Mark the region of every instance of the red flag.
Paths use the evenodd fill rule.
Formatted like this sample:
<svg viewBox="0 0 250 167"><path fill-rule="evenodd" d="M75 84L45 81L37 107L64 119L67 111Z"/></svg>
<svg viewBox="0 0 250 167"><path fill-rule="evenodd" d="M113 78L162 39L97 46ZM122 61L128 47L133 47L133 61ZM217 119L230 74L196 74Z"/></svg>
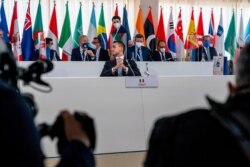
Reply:
<svg viewBox="0 0 250 167"><path fill-rule="evenodd" d="M10 31L10 40L13 46L13 53L16 59L16 60L21 61L23 60L22 55L21 44L20 40L19 27L18 22L17 5L17 1L15 1L14 5L12 18L11 22Z"/></svg>
<svg viewBox="0 0 250 167"><path fill-rule="evenodd" d="M108 42L108 48L110 48L111 44L113 41L111 40L112 38L112 34L116 29L113 24L112 24L109 35ZM114 16L119 16L118 10L118 6L116 3L116 7L115 11ZM92 40L92 39L91 38L91 40Z"/></svg>
<svg viewBox="0 0 250 167"><path fill-rule="evenodd" d="M187 36L185 42L185 46L184 44L185 49L194 49L198 47L198 44L196 34L195 24L194 17L194 11L192 8L191 18L188 30Z"/></svg>
<svg viewBox="0 0 250 167"><path fill-rule="evenodd" d="M163 16L162 7L161 9L160 17L159 21L156 35L157 43L159 40L163 40L166 41L165 32L164 23Z"/></svg>
<svg viewBox="0 0 250 167"><path fill-rule="evenodd" d="M196 35L197 35L197 39L199 46L202 46L202 43L204 34L203 21L202 12L202 8L200 8L200 13L198 23Z"/></svg>
<svg viewBox="0 0 250 167"><path fill-rule="evenodd" d="M49 27L48 36L49 37L53 40L53 44L52 49L56 51L59 56L60 54L59 55L58 42L58 35L57 20L56 9L56 5L54 1L54 6L50 21Z"/></svg>
<svg viewBox="0 0 250 167"><path fill-rule="evenodd" d="M41 32L39 34L38 32L39 47L39 59L41 60L45 60L46 58L46 44L44 36L44 34L45 33Z"/></svg>

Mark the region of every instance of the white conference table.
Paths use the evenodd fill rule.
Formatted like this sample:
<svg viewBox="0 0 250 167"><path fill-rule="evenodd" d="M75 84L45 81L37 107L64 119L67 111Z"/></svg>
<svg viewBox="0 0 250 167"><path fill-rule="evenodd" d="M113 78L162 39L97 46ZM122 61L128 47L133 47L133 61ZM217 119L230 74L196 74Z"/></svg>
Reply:
<svg viewBox="0 0 250 167"><path fill-rule="evenodd" d="M96 154L120 152L129 152L146 150L148 140L154 121L161 116L167 116L177 114L196 107L208 107L204 95L209 95L220 101L224 101L228 95L226 86L227 82L234 80L234 76L212 76L212 63L202 63L190 64L182 62L170 63L165 64L161 63L150 63L148 67L152 69L151 73L157 74L159 81L159 88L125 88L125 77L117 78L102 78L98 77L104 63L83 63L69 62L65 63L57 62L55 65L55 71L48 74L43 78L53 86L53 91L47 94L36 91L27 86L21 86L21 91L33 93L39 108L39 112L36 120L37 124L44 122L52 124L61 109L78 110L86 111L91 116L95 119L97 134L97 147L95 151ZM42 143L43 149L47 157L53 157L57 156L55 141L53 142L47 138L43 138ZM144 67L144 63L138 63L140 67ZM29 64L25 63L19 66L26 66ZM89 76L90 71L93 75ZM93 68L95 72L91 71Z"/></svg>

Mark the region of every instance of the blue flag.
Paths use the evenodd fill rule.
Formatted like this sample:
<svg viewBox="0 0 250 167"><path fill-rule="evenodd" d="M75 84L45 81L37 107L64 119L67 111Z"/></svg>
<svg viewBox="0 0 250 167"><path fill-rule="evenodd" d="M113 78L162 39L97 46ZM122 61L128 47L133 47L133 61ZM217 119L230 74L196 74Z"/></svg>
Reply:
<svg viewBox="0 0 250 167"><path fill-rule="evenodd" d="M28 4L28 6L25 20L24 25L23 32L23 36L21 44L22 49L23 59L26 61L31 61L35 59L34 50L34 42L32 36L32 25L30 13L30 4Z"/></svg>
<svg viewBox="0 0 250 167"><path fill-rule="evenodd" d="M124 6L123 11L123 23L122 21L123 28L124 26L127 31L127 39L128 41L131 40L130 30L128 22L128 18L127 13L126 6Z"/></svg>
<svg viewBox="0 0 250 167"><path fill-rule="evenodd" d="M8 38L9 33L8 28L6 17L4 6L4 1L2 1L1 9L0 10L1 10L0 13L1 18L0 19L1 23L0 21L0 27L3 31L4 35L4 37L3 37L5 42L9 42L9 36Z"/></svg>
<svg viewBox="0 0 250 167"><path fill-rule="evenodd" d="M244 33L245 39L245 43L250 43L250 18L247 25L247 26L245 30L245 35Z"/></svg>

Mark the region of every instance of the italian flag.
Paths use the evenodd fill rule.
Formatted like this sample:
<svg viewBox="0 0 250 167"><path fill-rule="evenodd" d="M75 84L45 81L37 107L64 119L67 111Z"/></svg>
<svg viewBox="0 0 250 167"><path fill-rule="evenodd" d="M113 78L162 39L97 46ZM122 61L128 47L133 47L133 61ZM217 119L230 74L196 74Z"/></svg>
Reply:
<svg viewBox="0 0 250 167"><path fill-rule="evenodd" d="M69 61L70 59L73 43L72 38L70 24L71 26L70 21L68 6L68 1L66 4L66 12L64 21L61 33L61 35L58 46L63 49L62 54L62 60L65 61Z"/></svg>

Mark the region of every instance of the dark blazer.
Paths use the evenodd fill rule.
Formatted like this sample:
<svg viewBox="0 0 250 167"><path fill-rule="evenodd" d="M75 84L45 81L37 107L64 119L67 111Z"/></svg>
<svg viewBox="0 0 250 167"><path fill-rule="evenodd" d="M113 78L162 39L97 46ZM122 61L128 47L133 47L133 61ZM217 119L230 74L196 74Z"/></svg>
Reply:
<svg viewBox="0 0 250 167"><path fill-rule="evenodd" d="M72 51L71 56L71 61L83 61L82 56L80 52L80 48L78 46L76 49L75 47ZM95 61L95 57L93 60L92 57L89 55L88 54L85 60L88 61ZM91 49L94 54L95 54L95 51Z"/></svg>
<svg viewBox="0 0 250 167"><path fill-rule="evenodd" d="M123 76L141 76L140 70L138 68L135 62L136 61L130 60L126 60L128 61L124 61L124 64L127 68L128 66L128 71L127 75L123 70ZM118 72L117 71L113 73L112 72L112 68L116 66L116 60L109 60L111 61L106 61L103 69L100 76L102 77L106 77L110 76L110 77L114 76L118 76Z"/></svg>
<svg viewBox="0 0 250 167"><path fill-rule="evenodd" d="M152 61L151 56L151 51L147 48L143 46L141 47L142 57L143 61ZM128 47L127 54L127 59L131 60L132 58L133 60L133 55L135 59L137 55L136 52L136 51L135 47L137 46L131 46L133 47Z"/></svg>
<svg viewBox="0 0 250 167"><path fill-rule="evenodd" d="M108 51L102 48L101 48L99 53L99 57L98 61L106 61L110 60L110 59ZM96 51L96 53L97 53L97 52Z"/></svg>
<svg viewBox="0 0 250 167"><path fill-rule="evenodd" d="M161 56L159 51L154 51L152 55L152 60L155 61L162 61ZM166 61L174 61L173 57L172 57L171 53L167 52L165 52L165 57Z"/></svg>
<svg viewBox="0 0 250 167"><path fill-rule="evenodd" d="M244 156L243 152L239 148L235 140L231 135L211 114L209 110L202 109L198 110L193 110L189 112L175 116L161 118L155 123L149 142L148 150L144 164L144 167L163 167L170 166L168 167L179 166L213 166L217 165L222 166L249 166L249 163Z"/></svg>
<svg viewBox="0 0 250 167"><path fill-rule="evenodd" d="M195 58L194 56L194 61L201 61L202 59L202 55L203 53L205 57L204 57L207 62L208 60L208 58L205 50L204 47L199 47L199 48L194 50L194 54ZM217 53L215 48L213 47L209 47L210 57L211 55L211 61L213 60L213 56L217 56Z"/></svg>

